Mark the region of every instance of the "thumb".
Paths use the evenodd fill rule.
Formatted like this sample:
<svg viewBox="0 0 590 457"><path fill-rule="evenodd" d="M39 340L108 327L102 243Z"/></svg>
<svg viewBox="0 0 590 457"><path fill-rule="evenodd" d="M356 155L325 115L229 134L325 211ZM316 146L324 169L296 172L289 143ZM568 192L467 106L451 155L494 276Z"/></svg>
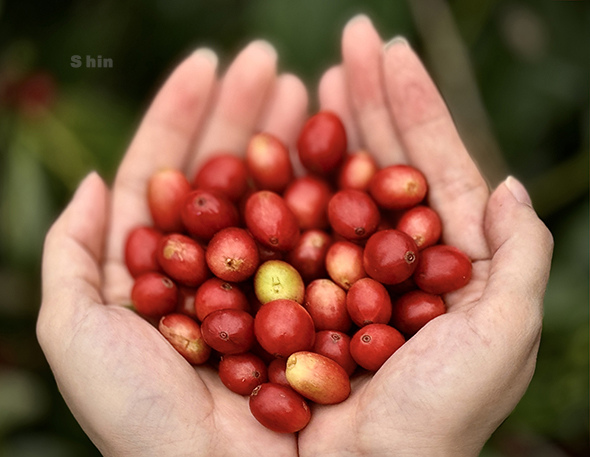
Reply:
<svg viewBox="0 0 590 457"><path fill-rule="evenodd" d="M45 342L50 341L55 332L68 331L86 312L89 305L102 302L100 293L101 281L101 260L106 227L108 191L101 178L94 171L82 181L68 206L51 227L45 239L42 266L42 301L37 326L37 334L42 347L46 347Z"/></svg>
<svg viewBox="0 0 590 457"><path fill-rule="evenodd" d="M496 335L512 331L514 337L521 338L528 333L539 334L543 312L543 299L549 275L553 246L553 238L549 230L539 218L532 207L531 201L525 188L519 181L509 176L492 194L487 206L484 224L485 233L492 256L488 281L480 302L480 306L476 307L476 325L480 326L482 331L484 326Z"/></svg>

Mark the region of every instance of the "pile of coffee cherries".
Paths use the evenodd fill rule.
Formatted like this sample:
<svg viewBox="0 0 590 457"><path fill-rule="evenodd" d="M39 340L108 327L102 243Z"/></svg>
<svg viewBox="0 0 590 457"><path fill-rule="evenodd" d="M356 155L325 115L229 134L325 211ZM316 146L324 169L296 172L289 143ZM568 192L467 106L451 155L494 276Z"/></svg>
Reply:
<svg viewBox="0 0 590 457"><path fill-rule="evenodd" d="M327 405L344 401L350 395L350 376L357 371L377 371L395 351L432 319L447 311L442 295L465 286L471 278L471 260L459 249L441 243L441 218L425 201L429 186L423 174L415 167L399 164L380 168L367 151L348 151L345 127L336 114L321 110L308 118L300 133L293 156L281 140L266 132L253 135L243 157L220 151L206 161L190 180L178 169L159 170L150 178L146 197L154 225L133 228L125 244L125 262L134 282L130 298L136 311L159 328L166 340L192 365L213 364L223 384L238 395L249 396L249 410L261 424L277 432L291 433L304 429L311 417L309 402ZM306 173L296 177L294 162L298 161Z"/></svg>

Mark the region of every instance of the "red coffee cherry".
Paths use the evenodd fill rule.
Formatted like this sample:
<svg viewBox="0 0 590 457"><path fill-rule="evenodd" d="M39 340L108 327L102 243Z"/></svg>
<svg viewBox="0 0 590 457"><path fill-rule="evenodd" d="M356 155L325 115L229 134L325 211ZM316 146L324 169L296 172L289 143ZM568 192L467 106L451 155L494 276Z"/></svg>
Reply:
<svg viewBox="0 0 590 457"><path fill-rule="evenodd" d="M288 252L286 259L291 265L297 269L305 282L309 282L315 279L326 276L325 260L329 247L332 242L332 238L326 232L319 230L311 229L302 233L298 242L292 250Z"/></svg>
<svg viewBox="0 0 590 457"><path fill-rule="evenodd" d="M385 209L405 209L416 205L424 199L428 188L426 180L423 174L416 168L406 165L393 165L382 169L376 173L371 181L369 188L369 192L379 206Z"/></svg>
<svg viewBox="0 0 590 457"><path fill-rule="evenodd" d="M311 418L311 412L305 399L291 388L279 384L271 383L264 383L254 388L249 399L249 408L253 416L264 426L273 431L281 433L294 433L303 429L309 422Z"/></svg>
<svg viewBox="0 0 590 457"><path fill-rule="evenodd" d="M410 277L416 268L418 257L418 250L416 245L412 239L405 233L394 229L378 231L370 237L365 246L363 256L363 263L366 273L374 279L384 284L395 284L403 281Z"/></svg>
<svg viewBox="0 0 590 457"><path fill-rule="evenodd" d="M245 161L241 158L231 153L225 153L221 152L213 156L206 161L195 174L193 181L194 188L219 191L233 202L237 202L246 192L248 188L248 171Z"/></svg>
<svg viewBox="0 0 590 457"><path fill-rule="evenodd" d="M283 142L273 135L269 133L264 132L256 134L251 138L246 151L246 161L247 167L256 187L260 190L268 190L279 193L284 191L293 178L293 170L288 149Z"/></svg>
<svg viewBox="0 0 590 457"><path fill-rule="evenodd" d="M184 228L181 216L181 210L186 196L191 190L191 186L184 174L178 170L172 169L166 169L155 172L150 178L147 187L147 199L148 205L152 219L156 228L164 232L182 232Z"/></svg>
<svg viewBox="0 0 590 457"><path fill-rule="evenodd" d="M347 294L342 288L332 281L324 278L320 278L313 281L307 285L305 293L304 306L313 319L316 330L338 330L346 333L352 326L352 322L347 309Z"/></svg>
<svg viewBox="0 0 590 457"><path fill-rule="evenodd" d="M360 327L374 323L381 323L385 324L389 323L392 312L392 306L390 297L386 288L379 282L371 278L361 278L352 285L346 295L346 308L350 317L355 324Z"/></svg>
<svg viewBox="0 0 590 457"><path fill-rule="evenodd" d="M433 209L427 206L419 205L407 210L399 219L395 228L409 235L415 242L419 250L421 250L437 243L441 235L442 229L442 224L439 216Z"/></svg>
<svg viewBox="0 0 590 457"><path fill-rule="evenodd" d="M213 274L224 280L232 282L241 282L251 277L255 272L260 262L259 257L259 250L257 244L250 234L244 229L236 227L228 227L216 233L208 244L206 254L206 262Z"/></svg>
<svg viewBox="0 0 590 457"><path fill-rule="evenodd" d="M246 202L244 215L247 228L258 242L271 249L287 251L293 248L296 244L299 237L299 225L294 215L280 195L270 191L258 191L251 195Z"/></svg>
<svg viewBox="0 0 590 457"><path fill-rule="evenodd" d="M160 231L148 226L140 226L133 229L129 234L126 240L124 252L125 263L130 274L135 278L144 273L152 271L158 272L160 268L156 255L159 241L163 235Z"/></svg>
<svg viewBox="0 0 590 457"><path fill-rule="evenodd" d="M347 141L346 132L341 120L335 113L328 111L321 111L307 119L301 131L297 143L297 147L301 163L306 169L315 174L324 175L336 169L342 161L347 149Z"/></svg>
<svg viewBox="0 0 590 457"><path fill-rule="evenodd" d="M284 201L295 216L299 224L301 230L318 229L327 229L329 225L327 211L328 204L332 194L331 186L324 179L310 175L297 178L289 184L283 195Z"/></svg>
<svg viewBox="0 0 590 457"><path fill-rule="evenodd" d="M206 262L204 249L196 242L192 239L182 234L173 233L162 237L159 244L157 254L158 261L164 272L177 282L190 287L195 287L203 283L209 275L209 271Z"/></svg>
<svg viewBox="0 0 590 457"><path fill-rule="evenodd" d="M283 358L275 358L268 364L268 377L269 381L275 383L290 387L290 385L286 377L286 367L287 359Z"/></svg>
<svg viewBox="0 0 590 457"><path fill-rule="evenodd" d="M364 192L352 189L347 189L339 191L333 195L328 204L328 217L332 228L337 233L349 240L360 240L365 239L375 232L380 220L380 215L378 207L370 196Z"/></svg>
<svg viewBox="0 0 590 457"><path fill-rule="evenodd" d="M370 371L377 371L387 360L396 351L405 343L405 339L399 331L389 325L377 323L366 325L356 332L351 339L350 346L351 355L356 362L362 367Z"/></svg>
<svg viewBox="0 0 590 457"><path fill-rule="evenodd" d="M202 323L201 328L204 340L210 347L223 354L236 354L249 351L253 346L255 341L254 330L254 320L250 314L244 311L235 309L221 309L208 314Z"/></svg>
<svg viewBox="0 0 590 457"><path fill-rule="evenodd" d="M187 361L193 365L200 365L206 363L210 356L211 349L205 342L202 336L199 324L188 316L181 314L174 313L163 316L160 320L158 326L159 330L168 341Z"/></svg>
<svg viewBox="0 0 590 457"><path fill-rule="evenodd" d="M368 191L369 185L373 177L379 168L372 156L364 150L360 150L355 153L347 155L339 171L338 178L338 189L353 189L361 191Z"/></svg>
<svg viewBox="0 0 590 457"><path fill-rule="evenodd" d="M288 381L292 388L300 394L316 403L325 405L330 404L336 404L342 402L349 396L351 389L349 377L343 367L333 360L320 354L307 351L300 351L291 354L287 360L286 375Z"/></svg>
<svg viewBox="0 0 590 457"><path fill-rule="evenodd" d="M210 190L198 189L191 192L186 196L181 212L182 221L187 230L193 237L200 238L204 240L210 240L216 233L225 228L237 225L239 221L238 211L233 203L219 192Z"/></svg>
<svg viewBox="0 0 590 457"><path fill-rule="evenodd" d="M327 357L333 360L343 367L346 372L349 376L353 373L357 366L350 352L350 342L351 338L345 333L333 330L323 330L316 333L315 342L312 351Z"/></svg>
<svg viewBox="0 0 590 457"><path fill-rule="evenodd" d="M447 312L446 307L442 298L438 295L430 294L417 289L406 293L396 300L393 309L391 324L398 330L407 335L413 335L431 320Z"/></svg>
<svg viewBox="0 0 590 457"><path fill-rule="evenodd" d="M175 283L168 277L162 274L155 272L149 272L141 275L135 279L131 292L131 300L137 312L145 316L152 317L159 317L166 314L172 313L176 308L178 301L178 289Z"/></svg>
<svg viewBox="0 0 590 457"><path fill-rule="evenodd" d="M315 331L313 320L305 308L293 300L283 299L277 299L264 304L258 311L255 317L254 327L256 337L262 348L276 357L287 357L296 351L309 350L314 345Z"/></svg>
<svg viewBox="0 0 590 457"><path fill-rule="evenodd" d="M417 286L424 291L433 294L443 294L457 290L465 286L471 279L472 265L468 256L456 247L445 245L435 245L421 251L419 263L413 276Z"/></svg>
<svg viewBox="0 0 590 457"><path fill-rule="evenodd" d="M194 305L196 316L201 322L212 312L223 309L235 309L250 312L250 306L247 298L244 292L234 283L230 283L218 278L210 278L203 283L196 291Z"/></svg>
<svg viewBox="0 0 590 457"><path fill-rule="evenodd" d="M337 241L330 246L326 255L326 269L331 279L337 284L345 290L349 289L351 285L359 279L367 276L363 263L363 248L349 241Z"/></svg>
<svg viewBox="0 0 590 457"><path fill-rule="evenodd" d="M229 390L240 395L250 395L255 387L268 381L267 368L263 360L248 351L247 353L228 355L223 355L220 360L218 369L220 378L222 382Z"/></svg>

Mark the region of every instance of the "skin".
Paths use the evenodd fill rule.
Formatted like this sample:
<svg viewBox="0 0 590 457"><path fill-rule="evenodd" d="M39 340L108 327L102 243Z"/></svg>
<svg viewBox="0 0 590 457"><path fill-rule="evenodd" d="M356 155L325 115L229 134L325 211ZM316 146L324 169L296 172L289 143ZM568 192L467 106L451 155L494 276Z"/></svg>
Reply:
<svg viewBox="0 0 590 457"><path fill-rule="evenodd" d="M43 296L36 333L64 398L76 418L104 456L220 455L325 456L371 455L424 456L474 456L521 398L533 376L542 323L542 305L553 247L551 234L535 214L525 189L515 178L508 178L491 192L462 144L445 104L415 53L402 39L385 46L367 17L357 15L344 28L342 43L343 63L328 70L319 85L320 107L338 112L348 129L351 150L365 146L381 164L410 163L423 171L430 183L429 204L442 216L444 242L459 247L473 259L473 279L468 286L445 297L449 312L430 323L394 354L374 376L355 377L351 397L339 405L314 406L311 422L299 435L279 434L264 429L248 412L247 399L229 392L211 368L189 366L152 326L127 308L132 281L123 264L123 245L130 228L150 221L145 195L147 179L154 171L166 166L184 169L190 177L198 165L219 148L242 153L254 131L267 130L291 146L307 114L307 93L296 76L276 74L276 52L266 43L257 41L244 48L220 78L216 71L217 60L210 50L199 50L183 61L164 84L146 114L110 188L93 172L82 182L72 200L47 234L43 260Z"/></svg>

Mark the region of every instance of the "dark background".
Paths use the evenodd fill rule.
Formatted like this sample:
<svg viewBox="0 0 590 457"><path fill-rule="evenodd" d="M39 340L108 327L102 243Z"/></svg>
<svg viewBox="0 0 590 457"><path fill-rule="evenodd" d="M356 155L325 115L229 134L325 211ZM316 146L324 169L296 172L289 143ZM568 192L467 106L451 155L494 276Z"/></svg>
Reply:
<svg viewBox="0 0 590 457"><path fill-rule="evenodd" d="M45 232L67 202L80 179L95 168L109 181L150 99L172 67L194 48L205 45L218 52L224 65L251 39L264 38L275 44L280 56L280 69L301 75L313 95L323 70L340 60L339 48L341 28L356 12L368 13L385 40L399 34L405 35L423 58L449 104L466 143L493 186L510 173L521 179L530 191L536 209L554 234L556 246L551 277L546 297L544 328L536 374L523 400L485 446L482 456L554 457L588 455L589 407L589 232L588 228L590 3L586 1L516 0L493 1L313 0L194 1L187 0L101 1L0 1L0 457L99 455L66 408L35 338L34 329L40 298L40 259ZM72 55L111 58L114 68L71 68Z"/></svg>

